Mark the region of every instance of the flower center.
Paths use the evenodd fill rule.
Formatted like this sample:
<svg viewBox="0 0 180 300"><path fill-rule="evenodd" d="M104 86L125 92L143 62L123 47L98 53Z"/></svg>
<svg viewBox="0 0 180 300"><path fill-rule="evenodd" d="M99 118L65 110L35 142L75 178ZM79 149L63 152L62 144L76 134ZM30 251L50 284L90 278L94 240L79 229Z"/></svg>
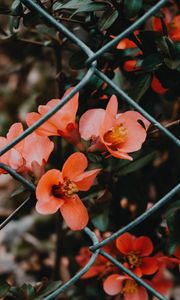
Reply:
<svg viewBox="0 0 180 300"><path fill-rule="evenodd" d="M53 185L52 189L52 193L55 197L60 198L64 196L68 197L72 197L71 196L79 191L76 184L69 179L65 179L63 183L58 182L60 183L57 185Z"/></svg>
<svg viewBox="0 0 180 300"><path fill-rule="evenodd" d="M117 148L123 143L127 140L128 132L127 128L122 124L120 124L114 127L110 130L104 134L104 138L105 142L113 144L110 146L113 148Z"/></svg>
<svg viewBox="0 0 180 300"><path fill-rule="evenodd" d="M127 256L128 263L130 264L131 268L138 267L141 263L141 257L140 257L138 252L130 252Z"/></svg>
<svg viewBox="0 0 180 300"><path fill-rule="evenodd" d="M132 280L126 280L125 284L122 291L123 294L129 294L129 293L131 294L135 292L136 292L137 288L137 286L138 286L136 282Z"/></svg>

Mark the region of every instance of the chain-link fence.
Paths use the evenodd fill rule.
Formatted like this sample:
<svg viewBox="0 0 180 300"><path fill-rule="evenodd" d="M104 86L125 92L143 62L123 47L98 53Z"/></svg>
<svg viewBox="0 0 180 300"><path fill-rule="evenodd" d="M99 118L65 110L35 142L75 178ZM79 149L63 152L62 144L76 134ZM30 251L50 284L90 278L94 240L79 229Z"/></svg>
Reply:
<svg viewBox="0 0 180 300"><path fill-rule="evenodd" d="M100 78L105 82L132 107L139 112L164 134L174 143L178 146L180 146L180 140L174 136L171 132L160 124L154 117L149 114L110 79L97 68L97 59L112 47L116 46L119 41L126 37L141 26L145 21L156 13L163 5L167 3L167 0L161 0L129 27L95 53L83 42L52 16L38 3L34 0L21 0L22 3L31 10L37 13L48 23L66 36L70 40L78 46L87 56L86 65L87 71L83 78L60 103L10 143L7 146L0 150L0 157L30 134L53 115L66 103L82 88L86 86L90 79L94 74ZM106 252L102 250L102 246L103 246L114 240L122 234L130 230L143 221L148 218L155 212L168 202L180 189L180 183L178 185L174 187L150 209L146 211L130 223L107 238L100 242L98 240L95 234L87 227L83 231L91 238L92 244L89 248L92 252L92 256L86 266L67 282L54 291L48 296L43 299L48 300L53 299L65 291L68 287L76 282L83 274L87 272L94 263L99 255L104 256L121 270L132 278L139 284L146 288L151 294L162 300L167 299L148 284L128 269L122 264ZM35 186L15 171L2 163L0 163L0 168L4 169L13 177L24 185L28 190L32 192L32 196L24 201L4 222L0 224L0 230L9 223L18 212L30 201L34 198Z"/></svg>

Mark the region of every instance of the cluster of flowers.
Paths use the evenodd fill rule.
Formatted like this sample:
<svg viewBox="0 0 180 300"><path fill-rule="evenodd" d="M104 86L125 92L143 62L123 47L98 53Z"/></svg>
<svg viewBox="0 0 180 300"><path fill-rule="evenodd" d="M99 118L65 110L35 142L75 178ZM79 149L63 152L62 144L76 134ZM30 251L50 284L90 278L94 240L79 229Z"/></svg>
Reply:
<svg viewBox="0 0 180 300"><path fill-rule="evenodd" d="M42 214L52 214L59 210L69 227L73 230L79 230L85 227L88 222L88 213L86 208L78 196L78 191L88 191L92 185L100 170L100 168L83 172L88 166L88 161L85 155L81 152L75 152L67 159L61 171L52 169L44 173L44 168L54 147L54 143L49 138L49 136L61 136L78 148L82 150L84 145L81 139L89 141L89 146L88 151L97 151L108 156L131 160L133 160L129 153L139 150L146 138L146 132L150 124L140 113L133 111L129 111L119 114L117 98L113 95L109 101L106 109L91 109L87 111L82 115L78 125L76 121L76 115L78 108L78 100L79 96L77 92L75 96L43 124L36 129L35 132L29 135L10 150L0 157L0 162L9 166L25 176L30 173L34 175L38 181L36 192L37 201L36 210ZM37 112L28 113L26 119L27 125L31 126L54 107L60 103L61 99L53 99L45 105L40 105ZM23 127L21 123L15 123L10 128L6 138L0 136L0 150L23 132ZM0 173L5 173L4 169L0 169ZM68 94L71 89L68 89L64 96Z"/></svg>
<svg viewBox="0 0 180 300"><path fill-rule="evenodd" d="M153 244L150 238L146 236L135 237L135 236L129 233L125 233L116 239L115 244L109 244L102 249L115 258L117 258L124 266L130 270L163 295L167 295L167 294L172 286L172 279L169 279L166 275L167 267L173 267L180 263L180 247L177 248L173 256L169 257L160 252L156 253L154 256L150 256L154 250ZM98 257L95 263L81 279L87 279L97 277L103 281L103 290L109 295L116 296L115 300L121 299L120 295L124 297L125 300L136 300L138 299L149 300L147 290L132 279L132 278L125 274L121 273L117 267L103 256L98 256ZM75 258L80 267L84 267L92 256L87 246L80 249L80 254Z"/></svg>
<svg viewBox="0 0 180 300"><path fill-rule="evenodd" d="M126 39L121 40L117 46L116 48L120 50L131 49L135 49L137 50L135 54L134 55L135 57L131 59L126 60L124 63L123 67L126 72L131 72L141 70L141 66L142 56L143 55L142 51L138 48L137 44L128 38L124 38ZM170 10L165 7L161 9L161 13L164 17L163 18L164 25L165 25L167 29L167 33L170 39L174 42L180 42L180 30L179 26L180 20L180 15L178 15L174 16ZM151 85L152 90L157 93L161 95L165 94L165 93L169 90L164 87L163 86L157 77L153 74ZM163 25L162 21L163 20L158 17L153 17L151 26L153 31L156 32L163 32ZM137 29L134 33L134 34L139 44L141 44L141 42L138 36L139 32ZM114 38L114 35L110 37Z"/></svg>

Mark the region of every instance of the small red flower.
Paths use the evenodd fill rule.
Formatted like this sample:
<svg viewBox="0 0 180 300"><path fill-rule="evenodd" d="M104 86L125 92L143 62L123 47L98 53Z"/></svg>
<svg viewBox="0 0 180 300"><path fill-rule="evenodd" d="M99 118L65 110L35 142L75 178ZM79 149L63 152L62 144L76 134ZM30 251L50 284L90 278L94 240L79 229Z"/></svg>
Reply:
<svg viewBox="0 0 180 300"><path fill-rule="evenodd" d="M113 272L117 272L118 268L106 258L100 255L99 255L96 260L92 267L80 278L83 279L88 279L96 276L101 277L102 277ZM79 254L76 256L76 260L80 267L82 268L87 264L90 259L92 255L92 253L89 249L88 247L82 247L80 250ZM117 253L114 243L112 243L107 245L102 248L105 252L109 253L112 257L116 257ZM96 236L98 236L99 240L100 241L108 235L109 235L109 233L105 233L102 237L100 233L97 229L96 232Z"/></svg>
<svg viewBox="0 0 180 300"><path fill-rule="evenodd" d="M125 71L127 72L131 72L137 70L137 61L133 59L131 60L125 61L123 65Z"/></svg>
<svg viewBox="0 0 180 300"><path fill-rule="evenodd" d="M153 76L153 78L151 84L152 90L157 93L161 95L165 94L168 90L169 89L164 88L159 80L156 76Z"/></svg>
<svg viewBox="0 0 180 300"><path fill-rule="evenodd" d="M36 209L39 213L44 214L51 214L57 212L59 208L60 211L68 226L73 230L79 230L83 228L87 225L88 221L88 213L86 208L80 199L77 194L78 191L87 191L92 185L97 175L100 171L100 169L96 169L84 172L88 165L87 159L85 155L79 152L76 152L69 157L66 161L63 166L62 171L54 169L47 171L41 178L38 183L36 190L36 194L37 200Z"/></svg>
<svg viewBox="0 0 180 300"><path fill-rule="evenodd" d="M117 248L124 257L125 261L124 265L128 268L132 270L137 276L141 277L144 275L150 275L155 273L158 269L157 259L154 257L147 257L152 253L153 249L153 245L151 241L148 237L144 236L139 237L137 238L129 233L125 233L118 238L117 237L116 244Z"/></svg>
<svg viewBox="0 0 180 300"><path fill-rule="evenodd" d="M120 294L121 294L125 297L122 299L129 300L139 300L143 299L144 300L148 300L148 294L145 288L141 286L140 286L132 279L127 276L117 274L113 274L109 276L108 276L104 282L103 284L103 288L105 292L109 295L114 296Z"/></svg>
<svg viewBox="0 0 180 300"><path fill-rule="evenodd" d="M180 15L173 16L169 9L165 7L161 9L162 14L163 12L164 17L163 19L166 26L167 26L167 30L170 37L173 41L178 42L180 41L180 29L179 25L180 21ZM153 30L159 31L162 32L162 24L160 18L154 16L152 24L153 26Z"/></svg>
<svg viewBox="0 0 180 300"><path fill-rule="evenodd" d="M146 131L150 123L140 113L133 111L129 111L119 114L118 113L118 104L116 96L112 96L106 108L106 110L102 109L91 109L85 112L82 116L79 123L79 127L81 136L84 140L90 140L92 144L88 151L108 151L112 156L125 159L132 160L132 157L127 154L133 152L134 152L140 149L142 145L146 138ZM143 126L137 121L141 121L144 125L144 128Z"/></svg>
<svg viewBox="0 0 180 300"><path fill-rule="evenodd" d="M137 46L133 41L128 38L125 38L123 39L117 44L116 49L122 50L132 48L137 48ZM112 38L115 38L115 36L111 35Z"/></svg>
<svg viewBox="0 0 180 300"><path fill-rule="evenodd" d="M167 277L166 270L163 268L159 270L151 280L144 280L157 291L163 295L169 298L168 296L169 292L173 285L172 279Z"/></svg>

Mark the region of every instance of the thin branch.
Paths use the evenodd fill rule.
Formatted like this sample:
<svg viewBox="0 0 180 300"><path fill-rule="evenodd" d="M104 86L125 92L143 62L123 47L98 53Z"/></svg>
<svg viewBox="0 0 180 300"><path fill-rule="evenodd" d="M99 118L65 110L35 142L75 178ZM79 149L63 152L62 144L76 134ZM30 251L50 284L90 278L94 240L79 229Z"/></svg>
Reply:
<svg viewBox="0 0 180 300"><path fill-rule="evenodd" d="M84 24L86 22L84 21L85 22L76 19L72 19L64 17L57 17L58 20L69 22L74 23Z"/></svg>
<svg viewBox="0 0 180 300"><path fill-rule="evenodd" d="M32 201L32 195L29 197L19 206L4 220L5 221L1 223L0 226L0 230L4 228L14 217L21 209L22 208L28 203L30 202L31 199Z"/></svg>
<svg viewBox="0 0 180 300"><path fill-rule="evenodd" d="M169 129L169 128L180 125L180 119L175 121L174 121L168 124L164 125L164 127ZM155 129L151 131L147 134L151 135L155 134L161 131L159 129Z"/></svg>

